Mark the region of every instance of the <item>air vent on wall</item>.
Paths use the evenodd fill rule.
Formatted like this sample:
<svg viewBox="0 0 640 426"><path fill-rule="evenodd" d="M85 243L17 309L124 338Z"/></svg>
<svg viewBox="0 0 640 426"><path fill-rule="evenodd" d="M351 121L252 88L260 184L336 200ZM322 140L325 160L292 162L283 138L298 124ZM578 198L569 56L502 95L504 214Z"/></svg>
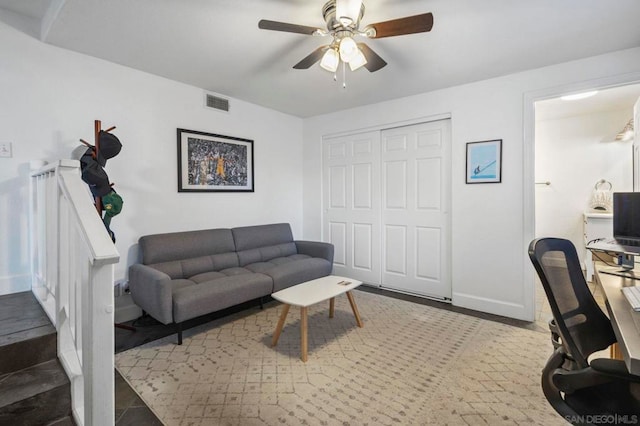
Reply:
<svg viewBox="0 0 640 426"><path fill-rule="evenodd" d="M215 109L220 111L229 112L229 100L209 93L205 93L205 106L209 108Z"/></svg>

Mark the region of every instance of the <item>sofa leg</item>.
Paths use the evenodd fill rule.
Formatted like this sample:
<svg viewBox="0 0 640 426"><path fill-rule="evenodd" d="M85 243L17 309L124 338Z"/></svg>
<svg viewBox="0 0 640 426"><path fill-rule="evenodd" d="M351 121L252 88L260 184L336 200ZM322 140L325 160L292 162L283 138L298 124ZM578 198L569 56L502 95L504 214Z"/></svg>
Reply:
<svg viewBox="0 0 640 426"><path fill-rule="evenodd" d="M178 341L178 345L182 345L182 325L181 323L177 323L177 329Z"/></svg>
<svg viewBox="0 0 640 426"><path fill-rule="evenodd" d="M264 304L262 303L264 303L263 299L265 298L261 297L260 298L260 309L263 310L264 308Z"/></svg>

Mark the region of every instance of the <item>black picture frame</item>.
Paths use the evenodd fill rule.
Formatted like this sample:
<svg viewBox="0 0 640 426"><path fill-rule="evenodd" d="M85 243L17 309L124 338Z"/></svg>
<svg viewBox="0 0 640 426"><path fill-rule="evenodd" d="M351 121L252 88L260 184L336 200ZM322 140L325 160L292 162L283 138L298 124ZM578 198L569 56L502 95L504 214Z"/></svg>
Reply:
<svg viewBox="0 0 640 426"><path fill-rule="evenodd" d="M255 188L254 179L254 163L253 140L197 131L178 128L177 132L178 166L178 192L254 192Z"/></svg>
<svg viewBox="0 0 640 426"><path fill-rule="evenodd" d="M491 183L500 183L502 180L502 139L496 139L487 141L471 142L466 143L466 184Z"/></svg>

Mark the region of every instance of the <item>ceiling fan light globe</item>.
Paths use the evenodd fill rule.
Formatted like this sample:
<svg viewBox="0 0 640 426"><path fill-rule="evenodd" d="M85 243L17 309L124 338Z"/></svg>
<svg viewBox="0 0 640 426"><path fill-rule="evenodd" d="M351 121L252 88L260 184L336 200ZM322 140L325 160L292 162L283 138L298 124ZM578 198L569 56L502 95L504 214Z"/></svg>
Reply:
<svg viewBox="0 0 640 426"><path fill-rule="evenodd" d="M367 62L366 58L360 49L358 49L356 54L354 58L352 58L349 62L349 66L352 72L358 69L367 64Z"/></svg>
<svg viewBox="0 0 640 426"><path fill-rule="evenodd" d="M339 48L340 54L340 59L345 62L348 63L358 55L359 50L354 40L350 37L344 37L340 42Z"/></svg>
<svg viewBox="0 0 640 426"><path fill-rule="evenodd" d="M334 49L328 49L325 53L319 65L324 69L331 72L336 72L339 64L339 57L338 52Z"/></svg>

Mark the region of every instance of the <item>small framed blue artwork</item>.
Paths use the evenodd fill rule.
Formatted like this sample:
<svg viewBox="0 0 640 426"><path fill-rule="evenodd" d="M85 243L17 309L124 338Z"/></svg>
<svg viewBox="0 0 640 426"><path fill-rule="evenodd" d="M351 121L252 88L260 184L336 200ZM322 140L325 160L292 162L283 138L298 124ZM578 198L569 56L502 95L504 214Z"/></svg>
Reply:
<svg viewBox="0 0 640 426"><path fill-rule="evenodd" d="M467 149L466 154L466 184L481 183L501 183L502 141L502 139L493 140L476 142L470 142L466 144Z"/></svg>

